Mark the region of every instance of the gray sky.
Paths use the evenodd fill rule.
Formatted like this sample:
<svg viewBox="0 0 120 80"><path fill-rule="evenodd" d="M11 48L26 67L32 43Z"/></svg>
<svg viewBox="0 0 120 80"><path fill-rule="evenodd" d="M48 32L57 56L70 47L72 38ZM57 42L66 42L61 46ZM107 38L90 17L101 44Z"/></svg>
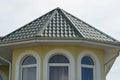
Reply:
<svg viewBox="0 0 120 80"><path fill-rule="evenodd" d="M70 13L84 21L105 33L111 36L120 41L120 0L0 0L0 36L3 36L19 28L33 20L39 17L53 9L57 7L59 7ZM107 77L107 80L119 80L120 68L120 58L119 56L115 63Z"/></svg>

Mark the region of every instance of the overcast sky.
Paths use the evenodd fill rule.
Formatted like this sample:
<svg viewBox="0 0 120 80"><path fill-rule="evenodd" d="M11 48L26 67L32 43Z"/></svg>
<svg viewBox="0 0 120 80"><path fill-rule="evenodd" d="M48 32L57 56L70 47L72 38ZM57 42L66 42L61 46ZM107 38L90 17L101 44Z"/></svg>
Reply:
<svg viewBox="0 0 120 80"><path fill-rule="evenodd" d="M120 0L0 0L0 36L3 36L19 28L33 20L39 17L53 9L57 7L59 7L70 13L84 21L105 33L111 36L120 41ZM119 56L115 63L107 77L107 80L119 80L120 72L120 58Z"/></svg>

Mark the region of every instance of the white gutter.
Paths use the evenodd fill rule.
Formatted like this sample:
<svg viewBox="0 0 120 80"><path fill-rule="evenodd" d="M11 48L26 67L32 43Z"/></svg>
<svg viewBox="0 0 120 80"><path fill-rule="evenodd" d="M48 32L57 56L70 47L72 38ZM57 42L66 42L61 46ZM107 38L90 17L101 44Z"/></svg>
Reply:
<svg viewBox="0 0 120 80"><path fill-rule="evenodd" d="M111 44L107 43L109 44L105 43L95 42L82 40L29 40L31 41L26 41L18 42L10 43L0 44L0 47L6 46L17 45L22 44L35 43L42 43L46 42L49 43L53 43L57 42L58 43L83 43L96 45L108 47L116 48L120 48L120 46L117 46L113 44Z"/></svg>
<svg viewBox="0 0 120 80"><path fill-rule="evenodd" d="M11 62L4 58L0 56L0 60L1 59L9 64L9 80L11 80L11 71L12 67Z"/></svg>

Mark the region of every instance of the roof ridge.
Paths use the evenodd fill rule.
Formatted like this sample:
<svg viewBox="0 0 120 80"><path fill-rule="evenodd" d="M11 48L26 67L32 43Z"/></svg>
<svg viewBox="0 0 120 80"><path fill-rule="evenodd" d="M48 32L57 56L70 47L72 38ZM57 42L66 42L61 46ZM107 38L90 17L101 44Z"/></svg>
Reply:
<svg viewBox="0 0 120 80"><path fill-rule="evenodd" d="M82 36L83 37L82 33L80 32L74 24L69 18L66 13L63 9L60 9L63 14L66 18L74 27L72 27L76 29L77 32L78 30L78 34L80 38Z"/></svg>
<svg viewBox="0 0 120 80"><path fill-rule="evenodd" d="M51 11L54 11L49 19L50 20L46 20L48 21L44 24L44 27L40 30L42 31L38 32L36 36L40 36L41 34L47 26L52 19L53 19L57 12L57 10L55 9Z"/></svg>
<svg viewBox="0 0 120 80"><path fill-rule="evenodd" d="M119 41L108 35L102 31L98 29L93 26L82 20L77 17L75 17L75 16L70 14L70 13L67 14L69 14L79 20L83 22L84 24L88 25L99 32L101 33L99 34L102 34L114 40L115 41L119 42ZM66 11L63 12L65 12L68 13ZM74 23L73 22L73 24L74 24Z"/></svg>
<svg viewBox="0 0 120 80"><path fill-rule="evenodd" d="M91 25L82 20L78 18L73 15L72 15L69 13L63 10L62 10L65 14L72 23L73 24L74 24L75 27L76 28L77 28L77 30L83 35L81 36L85 36L78 30L79 29L75 26L75 23L73 23L74 22L69 18L70 17L66 15L69 14L71 16L77 19L83 23L89 26L97 31L101 34L102 34L111 39L117 42L119 42L119 41L108 35L100 30L99 30ZM67 14L66 14L66 13L67 13Z"/></svg>

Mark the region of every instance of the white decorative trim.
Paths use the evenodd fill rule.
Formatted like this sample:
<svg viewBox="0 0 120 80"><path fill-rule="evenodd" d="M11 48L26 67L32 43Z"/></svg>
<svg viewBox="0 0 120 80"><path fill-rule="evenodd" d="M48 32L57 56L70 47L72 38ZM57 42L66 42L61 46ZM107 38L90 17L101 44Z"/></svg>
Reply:
<svg viewBox="0 0 120 80"><path fill-rule="evenodd" d="M7 80L7 78L4 72L0 70L0 74L3 79L3 80Z"/></svg>
<svg viewBox="0 0 120 80"><path fill-rule="evenodd" d="M95 68L94 72L95 70L94 75L94 80L101 80L100 67L100 63L98 57L96 56L94 52L88 51L84 51L79 54L77 64L78 64L77 68L78 66L77 70L78 68L78 73L77 77L78 75L78 80L81 80L81 74L82 76L81 71L81 61L84 56L88 56L93 60L95 67Z"/></svg>
<svg viewBox="0 0 120 80"><path fill-rule="evenodd" d="M68 50L60 49L55 49L49 52L48 53L45 57L44 59L43 72L43 80L49 80L48 77L49 76L48 71L48 62L51 56L58 54L60 54L66 56L70 62L69 67L70 68L69 71L69 80L75 80L75 74L74 70L75 72L74 67L74 59L70 52L66 51Z"/></svg>
<svg viewBox="0 0 120 80"><path fill-rule="evenodd" d="M115 44L112 42L114 44L108 43L109 44L99 42L95 42L87 40L57 40L53 39L55 40L31 40L18 42L10 43L1 44L0 46L2 47L5 46L17 45L22 44L26 44L35 43L33 44L37 43L36 44L40 43L44 43L42 42L49 44L47 43L52 43L52 44L57 42L58 43L62 42L63 44L63 42L66 43L74 43L72 44L76 43L80 44L78 43L86 43L87 44L100 46L107 47L116 48L120 48L120 47Z"/></svg>
<svg viewBox="0 0 120 80"><path fill-rule="evenodd" d="M30 55L36 58L37 62L37 72L36 76L37 78L35 79L40 80L40 71L41 73L40 68L40 62L41 64L40 60L41 62L39 55L38 56L37 52L30 50L28 50L24 52L19 55L16 62L16 69L15 73L16 71L15 76L15 80L21 80L19 79L20 73L20 64L22 59L25 59L23 58Z"/></svg>

